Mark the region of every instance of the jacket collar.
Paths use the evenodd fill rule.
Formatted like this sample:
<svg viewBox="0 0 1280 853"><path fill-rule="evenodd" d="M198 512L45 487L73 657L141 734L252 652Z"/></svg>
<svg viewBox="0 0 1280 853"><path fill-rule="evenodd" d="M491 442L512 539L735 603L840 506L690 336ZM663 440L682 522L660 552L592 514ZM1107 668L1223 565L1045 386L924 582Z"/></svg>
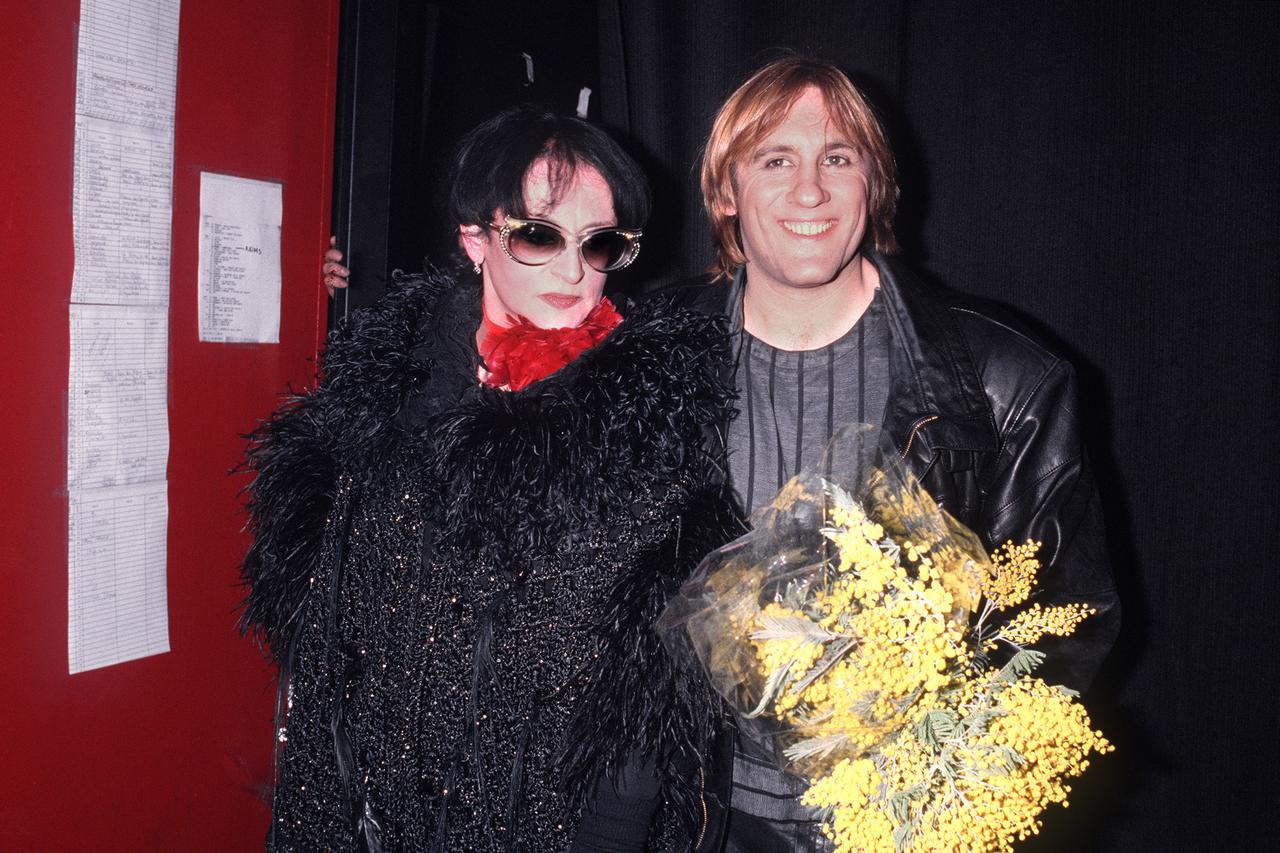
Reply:
<svg viewBox="0 0 1280 853"><path fill-rule="evenodd" d="M880 288L893 343L890 362L891 384L883 427L886 435L902 455L925 462L939 449L994 452L1000 447L994 417L972 354L945 301L901 262L869 249L866 254L880 274ZM726 284L710 283L694 290L685 303L694 309L724 313L736 338L743 326L742 302L746 283L745 266Z"/></svg>
<svg viewBox="0 0 1280 853"><path fill-rule="evenodd" d="M891 385L884 426L885 431L905 458L919 441L923 449L944 449L993 452L1000 446L993 413L968 344L947 305L903 264L870 250L867 255L880 273L881 296L885 300L886 314L892 326Z"/></svg>

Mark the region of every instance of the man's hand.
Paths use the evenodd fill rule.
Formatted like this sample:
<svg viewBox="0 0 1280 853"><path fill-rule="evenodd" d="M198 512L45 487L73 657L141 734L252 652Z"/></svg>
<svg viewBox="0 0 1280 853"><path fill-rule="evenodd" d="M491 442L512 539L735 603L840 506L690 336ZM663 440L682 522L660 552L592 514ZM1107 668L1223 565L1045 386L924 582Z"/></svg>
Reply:
<svg viewBox="0 0 1280 853"><path fill-rule="evenodd" d="M350 270L341 264L343 253L336 248L336 236L330 236L330 248L325 252L322 268L323 283L330 297L334 297L335 289L347 288Z"/></svg>

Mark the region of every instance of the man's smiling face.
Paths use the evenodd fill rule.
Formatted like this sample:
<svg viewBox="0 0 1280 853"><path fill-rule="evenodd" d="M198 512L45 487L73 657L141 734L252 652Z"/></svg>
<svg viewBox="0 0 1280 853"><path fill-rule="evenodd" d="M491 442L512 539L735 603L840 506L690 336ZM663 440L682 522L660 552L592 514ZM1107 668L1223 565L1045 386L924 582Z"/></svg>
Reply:
<svg viewBox="0 0 1280 853"><path fill-rule="evenodd" d="M815 87L803 92L782 122L734 170L734 202L727 214L737 215L752 288L807 289L827 285L847 274L858 255L866 226L868 181L863 159L851 140L844 136L831 119L822 95Z"/></svg>

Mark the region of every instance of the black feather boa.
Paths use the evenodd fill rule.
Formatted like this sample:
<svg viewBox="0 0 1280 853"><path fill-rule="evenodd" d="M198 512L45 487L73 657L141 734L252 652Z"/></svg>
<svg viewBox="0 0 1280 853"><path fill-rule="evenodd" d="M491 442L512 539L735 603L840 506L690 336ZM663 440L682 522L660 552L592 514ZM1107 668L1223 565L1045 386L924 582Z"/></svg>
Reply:
<svg viewBox="0 0 1280 853"><path fill-rule="evenodd" d="M340 494L387 480L390 466L412 466L409 479L429 491L435 549L494 566L550 555L602 529L636 545L611 567L605 600L595 607L597 651L561 742L559 783L572 810L584 804L602 773L614 774L627 761L644 755L658 766L662 797L676 808L691 836L701 815L698 772L718 722L721 704L699 673L681 669L666 654L652 627L666 600L705 554L741 531L703 438L728 418L732 392L722 380L730 348L721 321L655 301L623 306L624 320L603 343L554 375L514 393L478 386L472 337L479 322L479 287L435 270L423 276L402 276L382 303L356 314L329 339L317 390L293 398L254 434L246 466L255 474L247 503L254 542L242 568L248 591L241 625L265 638L287 678L294 644L318 574L332 570L334 548L342 548L352 498Z"/></svg>
<svg viewBox="0 0 1280 853"><path fill-rule="evenodd" d="M419 338L418 324L426 319L421 309L453 284L451 278L438 272L426 277L400 277L402 286L377 305L358 312L328 336L316 392L292 396L249 436L250 444L243 468L255 476L246 491L247 527L254 540L242 566L242 578L248 590L241 619L241 630L257 632L278 659L296 622L315 567L341 469L360 470L384 455L397 436L396 419L407 389L424 385L432 365L417 358L410 344Z"/></svg>

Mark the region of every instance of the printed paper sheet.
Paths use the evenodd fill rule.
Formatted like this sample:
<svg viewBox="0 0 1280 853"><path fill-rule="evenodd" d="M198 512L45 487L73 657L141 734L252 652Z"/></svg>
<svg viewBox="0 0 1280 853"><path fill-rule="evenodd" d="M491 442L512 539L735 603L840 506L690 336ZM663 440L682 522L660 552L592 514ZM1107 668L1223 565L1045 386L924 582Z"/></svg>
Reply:
<svg viewBox="0 0 1280 853"><path fill-rule="evenodd" d="M211 173L201 173L198 291L199 340L210 342L279 343L281 282L280 243L282 216L282 188L280 184Z"/></svg>
<svg viewBox="0 0 1280 853"><path fill-rule="evenodd" d="M68 662L72 674L169 650L166 594L168 317L174 115L180 0L81 0L77 69L73 195L75 261L69 315L71 351L68 384L68 460L69 535Z"/></svg>
<svg viewBox="0 0 1280 853"><path fill-rule="evenodd" d="M71 674L169 651L166 578L165 568L167 525L166 482L139 485L69 490L70 515L68 657Z"/></svg>

